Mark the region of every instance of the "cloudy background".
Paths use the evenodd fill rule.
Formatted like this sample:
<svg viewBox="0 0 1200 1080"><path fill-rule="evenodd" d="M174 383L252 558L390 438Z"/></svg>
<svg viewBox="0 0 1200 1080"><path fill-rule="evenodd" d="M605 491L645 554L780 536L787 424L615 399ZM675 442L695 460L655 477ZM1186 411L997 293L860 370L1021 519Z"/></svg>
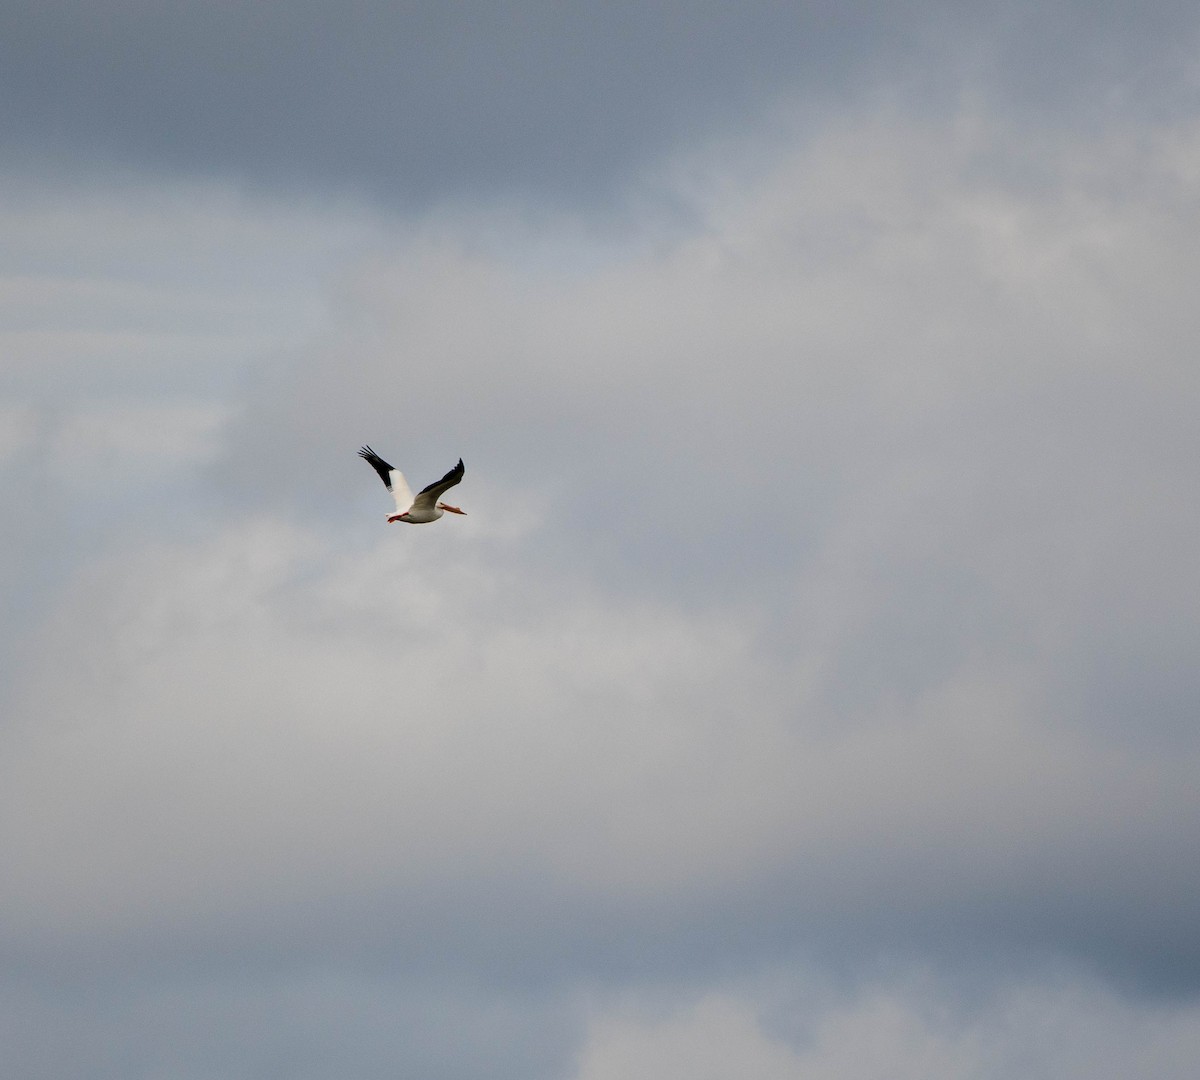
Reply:
<svg viewBox="0 0 1200 1080"><path fill-rule="evenodd" d="M890 1080L1191 1078L1200 1055L1200 525L1197 342L1200 337L1200 13L1185 3L464 3L183 4L36 0L0 10L0 1039L11 1074L34 1078L422 1078L426 1080ZM386 526L387 494L354 451L368 441L422 485L464 457L463 517L418 530Z"/></svg>

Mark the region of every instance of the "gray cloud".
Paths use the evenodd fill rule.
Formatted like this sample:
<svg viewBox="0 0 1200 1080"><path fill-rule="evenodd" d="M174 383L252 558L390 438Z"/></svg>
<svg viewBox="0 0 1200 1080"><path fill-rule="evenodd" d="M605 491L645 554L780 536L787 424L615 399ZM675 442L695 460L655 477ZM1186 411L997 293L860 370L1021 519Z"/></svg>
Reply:
<svg viewBox="0 0 1200 1080"><path fill-rule="evenodd" d="M336 188L368 192L409 207L460 195L533 194L569 203L612 197L621 183L663 157L664 149L744 125L772 97L804 97L812 116L823 106L902 91L929 106L965 91L1019 107L1089 117L1180 109L1177 89L1196 35L1195 13L1185 4L1152 3L1130 18L1122 5L975 5L803 4L621 4L585 11L549 4L399 5L368 1L346 6L264 4L251 11L225 6L114 2L87 6L47 3L10 5L0 25L0 90L7 104L1 133L10 156L49 154L60 160L97 160L184 175L226 176L298 190Z"/></svg>
<svg viewBox="0 0 1200 1080"><path fill-rule="evenodd" d="M24 982L19 993L0 994L0 1024L10 1061L21 1064L23 1075L46 1080L67 1075L117 1079L135 1073L166 1072L187 1079L213 1074L265 1076L284 1071L297 1078L318 1078L345 1071L366 1079L394 1076L399 1067L438 1080L456 1080L485 1073L503 1078L554 1077L569 1068L572 1043L581 1036L583 1020L573 1006L512 993L506 1003L498 1004L494 991L451 980L402 982L360 971L313 971L284 967L272 972L250 971L233 957L222 957L220 974L202 960L143 981L108 977L33 990ZM95 1004L81 1009L74 1003L85 998Z"/></svg>
<svg viewBox="0 0 1200 1080"><path fill-rule="evenodd" d="M1003 88L1032 24L1012 6L995 15L993 49L932 76L981 96L932 109L886 65L909 46L846 38L846 53L881 58L892 101L824 112L778 95L764 124L730 137L702 100L690 114L706 135L677 155L652 117L642 135L658 157L647 197L616 237L581 212L516 210L506 195L408 220L315 197L282 202L195 179L81 191L62 179L39 193L5 178L13 237L1 293L17 378L0 410L6 596L11 596L0 762L1 1036L26 1074L313 1074L616 1078L721 1054L776 1075L975 1077L1005 1061L1030 1076L1183 1075L1196 1059L1196 693L1195 450L1195 123L1169 117L1180 78L1156 8L1115 50L1118 10L1105 8L1043 96L1081 121L1069 134ZM366 439L420 480L465 457L464 519L401 532L384 524L385 492L353 452ZM1078 109L1070 100L1135 69L1159 44L1162 83ZM230 145L217 170L267 177L275 167ZM954 22L909 36L934 52L970 36ZM492 197L511 181L465 160L454 166ZM283 16L268 12L246 55L282 34ZM1076 21L1063 6L1037 24L1061 41ZM314 187L342 174L313 157L302 171ZM333 50L351 31L297 35ZM162 165L149 124L141 160ZM147 6L140 41L164 28Z"/></svg>
<svg viewBox="0 0 1200 1080"><path fill-rule="evenodd" d="M273 183L340 185L423 202L450 193L514 187L562 191L615 177L666 139L683 135L713 111L734 118L753 96L804 67L815 84L861 62L862 34L839 12L762 6L711 9L685 19L670 5L625 5L584 12L549 4L447 8L366 2L345 8L268 4L249 12L228 8L103 4L82 13L64 5L31 5L4 20L4 67L9 145L62 145L157 168L263 177Z"/></svg>
<svg viewBox="0 0 1200 1080"><path fill-rule="evenodd" d="M792 931L820 922L837 951L919 940L922 948L1061 949L1152 985L1188 986L1197 972L1187 929L1194 884L1177 841L1192 835L1196 809L1165 751L1189 762L1196 746L1178 716L1196 690L1186 665L1136 659L1184 654L1195 642L1194 510L1160 491L1185 487L1192 468L1187 356L1195 316L1174 290L1191 277L1168 193L1184 182L1189 154L1169 135L1136 153L1062 144L1036 190L977 172L976 145L993 152L1004 136L897 127L895 121L835 134L774 174L738 210L713 206L702 238L558 290L448 244L415 250L360 283L370 333L313 358L264 395L269 436L312 465L363 422L421 447L490 435L479 485L552 484L555 503L538 521L529 573L563 570L566 548L617 595L645 597L743 625L771 663L735 679L733 714L755 784L706 789L721 814L764 815L734 847L772 850L774 890L741 882L750 907L698 915L717 941L750 924L757 949L805 947ZM800 822L837 819L840 791L872 821L900 822L900 835L808 836ZM799 731L839 731L882 769L842 776ZM681 834L628 868L599 861L603 882L668 868L689 849ZM1133 779L1145 767L1181 798L1159 819L1138 809L1158 799ZM686 804L703 852L720 852L698 795ZM791 732L752 751L756 710ZM318 483L329 490L354 483L351 462ZM1175 702L1169 709L1122 709L1133 699ZM768 838L792 835L794 865ZM1147 879L1169 882L1154 901L1140 890ZM896 784L896 804L863 798ZM744 483L756 503L726 505ZM322 427L315 439L306 419L321 409ZM789 763L771 784L769 762ZM267 483L243 475L259 497Z"/></svg>
<svg viewBox="0 0 1200 1080"><path fill-rule="evenodd" d="M731 955L1020 952L1069 955L1164 988L1196 985L1187 851L1198 811L1188 783L1195 746L1173 715L1092 714L1093 671L1125 656L1127 686L1158 685L1163 669L1139 667L1136 643L1171 613L1175 649L1195 634L1190 509L1154 498L1147 477L1182 488L1191 468L1182 366L1195 315L1184 304L1146 313L1141 245L1152 243L1173 280L1187 230L1156 222L1136 193L1117 204L1069 176L1111 175L1087 142L1062 151L1062 185L1031 196L971 178L971 137L889 123L890 144L870 125L840 131L762 180L754 197L712 206L703 237L558 288L434 238L356 279L350 329L267 385L235 428L218 478L232 498L197 538L168 537L107 559L73 581L18 702L30 739L9 757L10 821L38 820L11 834L9 907L25 938L43 933L169 941L205 924L336 939L348 911L375 910L363 926L412 962L427 942L504 977L705 968ZM351 452L366 426L414 447L460 452L437 413L412 402L434 401L466 437L472 515L455 528L355 540L348 520L382 530L383 491ZM1142 169L1144 185L1169 186L1179 159L1173 136ZM811 229L844 219L853 243L805 258ZM720 503L745 478L771 511ZM1123 527L1131 518L1151 540L1155 559ZM339 510L305 516L325 491ZM1193 688L1184 670L1170 692L1185 701ZM1137 337L1145 347L1132 365L1122 343ZM652 525L609 524L615 510ZM678 412L709 420L688 434ZM531 520L505 520L514 499ZM411 713L408 696L438 705Z"/></svg>

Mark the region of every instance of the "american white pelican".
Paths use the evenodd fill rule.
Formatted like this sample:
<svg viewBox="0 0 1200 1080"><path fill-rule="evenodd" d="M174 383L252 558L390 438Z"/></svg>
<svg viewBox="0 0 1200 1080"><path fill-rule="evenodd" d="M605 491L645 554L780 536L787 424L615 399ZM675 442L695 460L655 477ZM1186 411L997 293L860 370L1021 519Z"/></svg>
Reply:
<svg viewBox="0 0 1200 1080"><path fill-rule="evenodd" d="M462 460L442 478L421 490L414 499L403 474L381 458L367 445L358 452L375 469L394 498L397 512L387 516L388 523L399 521L414 524L434 522L447 511L465 516L465 512L459 508L437 501L442 494L462 480L465 470Z"/></svg>

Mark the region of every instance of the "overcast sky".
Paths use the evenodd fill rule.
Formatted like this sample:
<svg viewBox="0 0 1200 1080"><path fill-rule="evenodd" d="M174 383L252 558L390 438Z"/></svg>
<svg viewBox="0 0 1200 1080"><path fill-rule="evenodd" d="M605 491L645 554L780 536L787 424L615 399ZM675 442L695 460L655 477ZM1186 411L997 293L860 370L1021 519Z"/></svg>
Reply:
<svg viewBox="0 0 1200 1080"><path fill-rule="evenodd" d="M1191 1080L1200 1054L1200 426L1200 305L1200 12L1181 3L433 3L187 4L37 0L0 9L0 1040L13 1076L58 1078L544 1080L1127 1080ZM387 524L388 495L355 451L366 441L423 487L463 456L462 516L417 529Z"/></svg>

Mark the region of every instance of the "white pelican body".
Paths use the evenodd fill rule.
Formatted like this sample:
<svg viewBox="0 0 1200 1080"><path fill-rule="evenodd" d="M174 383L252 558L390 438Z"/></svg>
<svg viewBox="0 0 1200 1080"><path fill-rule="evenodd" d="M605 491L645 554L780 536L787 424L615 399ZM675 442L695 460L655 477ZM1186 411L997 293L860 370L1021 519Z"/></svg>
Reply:
<svg viewBox="0 0 1200 1080"><path fill-rule="evenodd" d="M465 470L462 460L441 479L425 487L414 498L402 473L383 460L367 445L358 452L375 469L394 498L397 511L386 518L389 523L399 521L412 524L428 523L438 520L446 511L466 516L462 509L437 501L441 495L462 480Z"/></svg>

